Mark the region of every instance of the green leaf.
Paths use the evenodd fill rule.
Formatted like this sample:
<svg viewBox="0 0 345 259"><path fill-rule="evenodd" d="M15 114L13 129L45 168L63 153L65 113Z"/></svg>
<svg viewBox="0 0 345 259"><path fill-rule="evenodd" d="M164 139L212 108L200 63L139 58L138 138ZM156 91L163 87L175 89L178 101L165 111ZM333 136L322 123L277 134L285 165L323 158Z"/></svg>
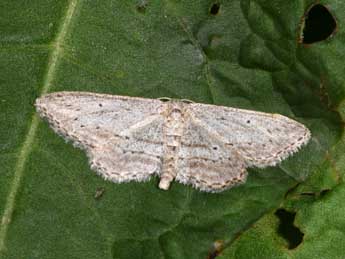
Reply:
<svg viewBox="0 0 345 259"><path fill-rule="evenodd" d="M288 199L281 205L288 211L295 214L293 225L283 220L279 221L278 217L272 213L267 214L252 226L248 231L244 233L221 253L220 258L313 258L342 258L345 252L344 239L345 220L343 216L345 212L345 208L343 204L345 197L345 186L343 180L343 175L339 173L344 171L344 157L345 147L344 142L338 144L321 167L319 171L315 172L308 180L294 189L288 195ZM297 235L295 228L298 228L303 236L299 243L295 240ZM285 232L280 231L281 227L285 228ZM290 247L294 242L296 247Z"/></svg>
<svg viewBox="0 0 345 259"><path fill-rule="evenodd" d="M343 208L341 199L344 194L342 176L344 161L343 150L344 87L342 30L329 40L306 47L298 43L301 18L311 2L307 1L260 0L226 1L188 1L166 0L100 1L62 0L8 1L0 3L0 166L0 255L4 258L203 258L217 254L214 246L221 244L224 258L260 258L257 248L263 251L261 258L284 258L293 256L303 258L325 254L325 258L336 258L343 254ZM52 132L48 125L36 116L33 105L35 99L45 93L62 90L87 91L154 98L165 96L286 115L305 124L312 131L312 140L305 148L278 166L262 170L250 169L247 183L219 194L203 193L177 183L166 192L157 189L157 178L145 183L116 184L104 181L90 170L85 154ZM280 207L297 212L296 223L304 234L303 244L291 251L286 248L286 242L277 232L278 221L272 212ZM344 5L333 3L332 12L341 22ZM105 191L101 197L95 198L101 187ZM313 193L313 197L306 200L305 192ZM331 190L325 196L321 194L324 189ZM211 8L216 2L220 8Z"/></svg>

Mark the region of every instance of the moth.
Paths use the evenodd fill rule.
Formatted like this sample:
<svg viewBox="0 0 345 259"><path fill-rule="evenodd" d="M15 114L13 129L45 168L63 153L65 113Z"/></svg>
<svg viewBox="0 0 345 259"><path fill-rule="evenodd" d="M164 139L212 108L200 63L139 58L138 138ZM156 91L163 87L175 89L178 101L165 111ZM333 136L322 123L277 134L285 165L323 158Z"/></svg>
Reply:
<svg viewBox="0 0 345 259"><path fill-rule="evenodd" d="M159 188L167 190L173 180L190 185L202 191L211 192L219 192L245 182L247 175L246 167L262 168L275 165L294 153L309 141L311 133L303 124L281 115L220 106L197 103L183 100L167 99L151 99L84 92L57 92L45 95L37 99L35 105L39 115L47 120L54 131L66 139L72 141L74 145L86 151L92 169L105 179L118 183L133 181L145 181L155 174L160 177Z"/></svg>

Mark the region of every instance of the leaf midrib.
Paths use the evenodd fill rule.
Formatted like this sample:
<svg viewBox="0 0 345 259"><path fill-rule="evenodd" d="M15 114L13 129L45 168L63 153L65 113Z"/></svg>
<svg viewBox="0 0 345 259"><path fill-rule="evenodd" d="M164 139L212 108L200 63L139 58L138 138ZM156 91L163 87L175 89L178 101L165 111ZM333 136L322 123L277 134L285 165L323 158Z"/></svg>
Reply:
<svg viewBox="0 0 345 259"><path fill-rule="evenodd" d="M0 255L5 249L5 242L9 226L14 210L17 193L20 187L27 159L32 149L33 144L37 131L39 120L36 114L32 115L31 123L23 144L20 150L14 172L14 176L10 187L1 221L0 236ZM66 10L66 14L62 21L60 28L57 33L56 37L53 41L53 49L48 60L46 76L43 81L43 86L39 95L43 95L48 92L55 75L57 65L59 61L59 58L63 50L62 46L71 23L72 18L79 3L79 0L71 0Z"/></svg>

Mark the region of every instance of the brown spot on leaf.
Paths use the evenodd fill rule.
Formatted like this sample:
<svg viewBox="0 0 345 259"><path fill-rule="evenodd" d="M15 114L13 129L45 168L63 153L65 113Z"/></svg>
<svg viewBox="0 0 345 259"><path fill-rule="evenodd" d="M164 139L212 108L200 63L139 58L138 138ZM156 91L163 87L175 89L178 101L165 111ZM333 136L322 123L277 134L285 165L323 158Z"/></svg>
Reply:
<svg viewBox="0 0 345 259"><path fill-rule="evenodd" d="M101 195L102 197L105 191L104 187L98 187L96 190L94 197L96 199L102 198L101 197Z"/></svg>

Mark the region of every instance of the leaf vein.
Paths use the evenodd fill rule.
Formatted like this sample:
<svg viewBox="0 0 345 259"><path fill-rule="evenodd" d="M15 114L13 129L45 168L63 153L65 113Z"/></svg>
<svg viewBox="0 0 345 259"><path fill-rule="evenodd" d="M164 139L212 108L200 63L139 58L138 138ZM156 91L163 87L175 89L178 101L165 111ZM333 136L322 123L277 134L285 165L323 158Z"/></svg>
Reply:
<svg viewBox="0 0 345 259"><path fill-rule="evenodd" d="M16 165L14 171L14 177L7 197L3 215L2 216L0 224L0 253L3 253L5 249L5 242L9 226L14 210L16 197L21 184L21 179L22 179L27 159L31 151L36 134L39 122L37 115L33 114L28 132L19 153ZM62 47L65 37L79 1L77 0L71 0L67 9L65 17L64 17L60 28L53 43L54 48L51 53L47 66L48 66L47 72L43 82L43 86L41 92L42 95L48 92L51 86L55 73L60 54L63 50Z"/></svg>

